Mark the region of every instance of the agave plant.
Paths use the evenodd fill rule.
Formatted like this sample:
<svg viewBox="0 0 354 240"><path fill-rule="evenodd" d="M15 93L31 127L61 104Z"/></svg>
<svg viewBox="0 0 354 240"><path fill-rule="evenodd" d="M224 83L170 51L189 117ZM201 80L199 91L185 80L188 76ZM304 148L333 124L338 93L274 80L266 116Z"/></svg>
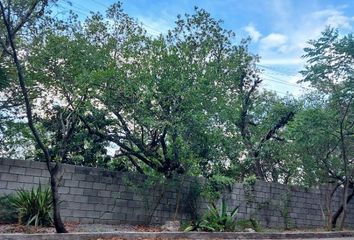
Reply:
<svg viewBox="0 0 354 240"><path fill-rule="evenodd" d="M183 231L208 231L217 232L234 231L236 227L236 222L235 218L237 213L238 207L236 207L228 214L226 201L223 199L221 204L221 208L219 210L214 202L209 206L209 210L206 213L202 218L202 219L195 222L189 226Z"/></svg>
<svg viewBox="0 0 354 240"><path fill-rule="evenodd" d="M209 226L207 221L203 219L201 219L193 222L184 229L184 232L197 231L209 231L214 232L215 230L215 229Z"/></svg>
<svg viewBox="0 0 354 240"><path fill-rule="evenodd" d="M235 218L237 213L238 207L235 207L228 215L227 206L225 199L222 199L221 207L219 210L214 202L209 206L209 210L203 218L208 224L207 225L212 228L216 231L234 231L236 226L236 222Z"/></svg>
<svg viewBox="0 0 354 240"><path fill-rule="evenodd" d="M41 185L37 188L32 188L31 190L27 191L23 189L18 190L14 196L10 200L12 205L17 209L18 213L18 218L19 224L31 225L40 226L48 226L52 224L52 197L50 189L45 187L43 190Z"/></svg>

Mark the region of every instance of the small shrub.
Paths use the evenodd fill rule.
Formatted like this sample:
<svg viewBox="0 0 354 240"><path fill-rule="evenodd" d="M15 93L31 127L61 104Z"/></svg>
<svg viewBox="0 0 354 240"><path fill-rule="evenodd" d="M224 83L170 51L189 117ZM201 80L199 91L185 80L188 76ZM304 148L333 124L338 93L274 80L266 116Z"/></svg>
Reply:
<svg viewBox="0 0 354 240"><path fill-rule="evenodd" d="M223 199L221 204L221 208L219 210L214 203L209 206L209 209L201 219L197 221L192 222L191 226L186 227L184 231L206 231L219 232L230 231L230 232L235 230L236 224L235 218L237 213L238 207L233 209L230 214L228 214L227 207L225 199Z"/></svg>
<svg viewBox="0 0 354 240"><path fill-rule="evenodd" d="M13 223L17 222L17 211L15 207L11 204L11 196L3 196L1 197L0 198L0 223L4 223L6 224Z"/></svg>
<svg viewBox="0 0 354 240"><path fill-rule="evenodd" d="M10 198L11 204L17 209L18 215L18 220L19 224L27 225L44 226L48 226L52 224L52 197L51 192L49 188L42 189L41 185L37 188L32 188L32 190L28 191L21 189L16 192L16 195Z"/></svg>

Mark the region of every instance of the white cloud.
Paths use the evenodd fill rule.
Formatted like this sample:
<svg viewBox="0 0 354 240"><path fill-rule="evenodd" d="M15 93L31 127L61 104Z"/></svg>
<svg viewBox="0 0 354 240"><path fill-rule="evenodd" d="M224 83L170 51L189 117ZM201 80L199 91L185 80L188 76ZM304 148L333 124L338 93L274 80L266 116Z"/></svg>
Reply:
<svg viewBox="0 0 354 240"><path fill-rule="evenodd" d="M312 16L315 20L324 22L325 25L330 25L331 27L338 28L351 29L351 25L354 20L354 18L352 17L345 16L342 11L340 11L336 9L324 9L326 10L317 11L312 14Z"/></svg>
<svg viewBox="0 0 354 240"><path fill-rule="evenodd" d="M270 58L265 57L260 59L260 64L263 65L299 65L299 66L305 63L304 59L296 57L290 58L280 57L282 58L274 58L270 57Z"/></svg>
<svg viewBox="0 0 354 240"><path fill-rule="evenodd" d="M142 23L144 28L147 32L149 34L155 36L157 36L161 34L165 34L174 26L174 22L172 21L170 21L165 18L152 18L145 16L138 16L137 19Z"/></svg>
<svg viewBox="0 0 354 240"><path fill-rule="evenodd" d="M247 25L244 29L249 35L254 42L256 42L260 39L262 35L256 28L252 23L251 23Z"/></svg>
<svg viewBox="0 0 354 240"><path fill-rule="evenodd" d="M288 38L286 35L278 33L272 33L268 35L260 40L260 47L263 49L276 49L284 51L281 49L284 47L288 40Z"/></svg>

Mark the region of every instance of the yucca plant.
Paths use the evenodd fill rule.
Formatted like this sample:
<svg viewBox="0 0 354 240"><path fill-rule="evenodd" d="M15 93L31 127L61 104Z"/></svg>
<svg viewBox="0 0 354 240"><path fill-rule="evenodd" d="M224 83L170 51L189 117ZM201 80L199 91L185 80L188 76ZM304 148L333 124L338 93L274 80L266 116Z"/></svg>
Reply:
<svg viewBox="0 0 354 240"><path fill-rule="evenodd" d="M10 200L12 205L17 209L18 213L18 220L19 224L27 225L42 226L48 226L52 224L52 196L50 188L42 188L40 184L38 188L33 188L29 191L22 189L18 190L14 196Z"/></svg>
<svg viewBox="0 0 354 240"><path fill-rule="evenodd" d="M203 216L204 224L215 231L234 231L236 226L236 222L235 218L237 213L238 207L235 207L228 215L227 206L225 199L222 199L221 207L219 210L214 202L209 207L209 211Z"/></svg>
<svg viewBox="0 0 354 240"><path fill-rule="evenodd" d="M221 204L221 208L219 210L215 203L210 204L209 209L200 220L193 222L183 230L186 231L206 231L217 232L234 231L236 227L236 222L235 218L237 213L238 207L235 208L228 214L226 201L223 199Z"/></svg>

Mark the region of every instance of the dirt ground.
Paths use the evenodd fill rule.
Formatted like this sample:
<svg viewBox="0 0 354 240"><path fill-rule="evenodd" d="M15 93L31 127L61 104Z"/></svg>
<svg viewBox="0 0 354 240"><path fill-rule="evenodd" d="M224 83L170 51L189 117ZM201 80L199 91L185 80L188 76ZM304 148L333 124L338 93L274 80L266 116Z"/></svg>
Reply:
<svg viewBox="0 0 354 240"><path fill-rule="evenodd" d="M154 226L145 226L137 225L139 226L127 225L116 225L94 224L84 224L70 223L66 223L65 225L68 232L113 232L117 231L130 232L159 232L162 230L158 227ZM41 233L55 233L54 227L43 227L25 226L17 224L0 224L0 233L24 233L28 234ZM117 238L113 240L118 240Z"/></svg>

